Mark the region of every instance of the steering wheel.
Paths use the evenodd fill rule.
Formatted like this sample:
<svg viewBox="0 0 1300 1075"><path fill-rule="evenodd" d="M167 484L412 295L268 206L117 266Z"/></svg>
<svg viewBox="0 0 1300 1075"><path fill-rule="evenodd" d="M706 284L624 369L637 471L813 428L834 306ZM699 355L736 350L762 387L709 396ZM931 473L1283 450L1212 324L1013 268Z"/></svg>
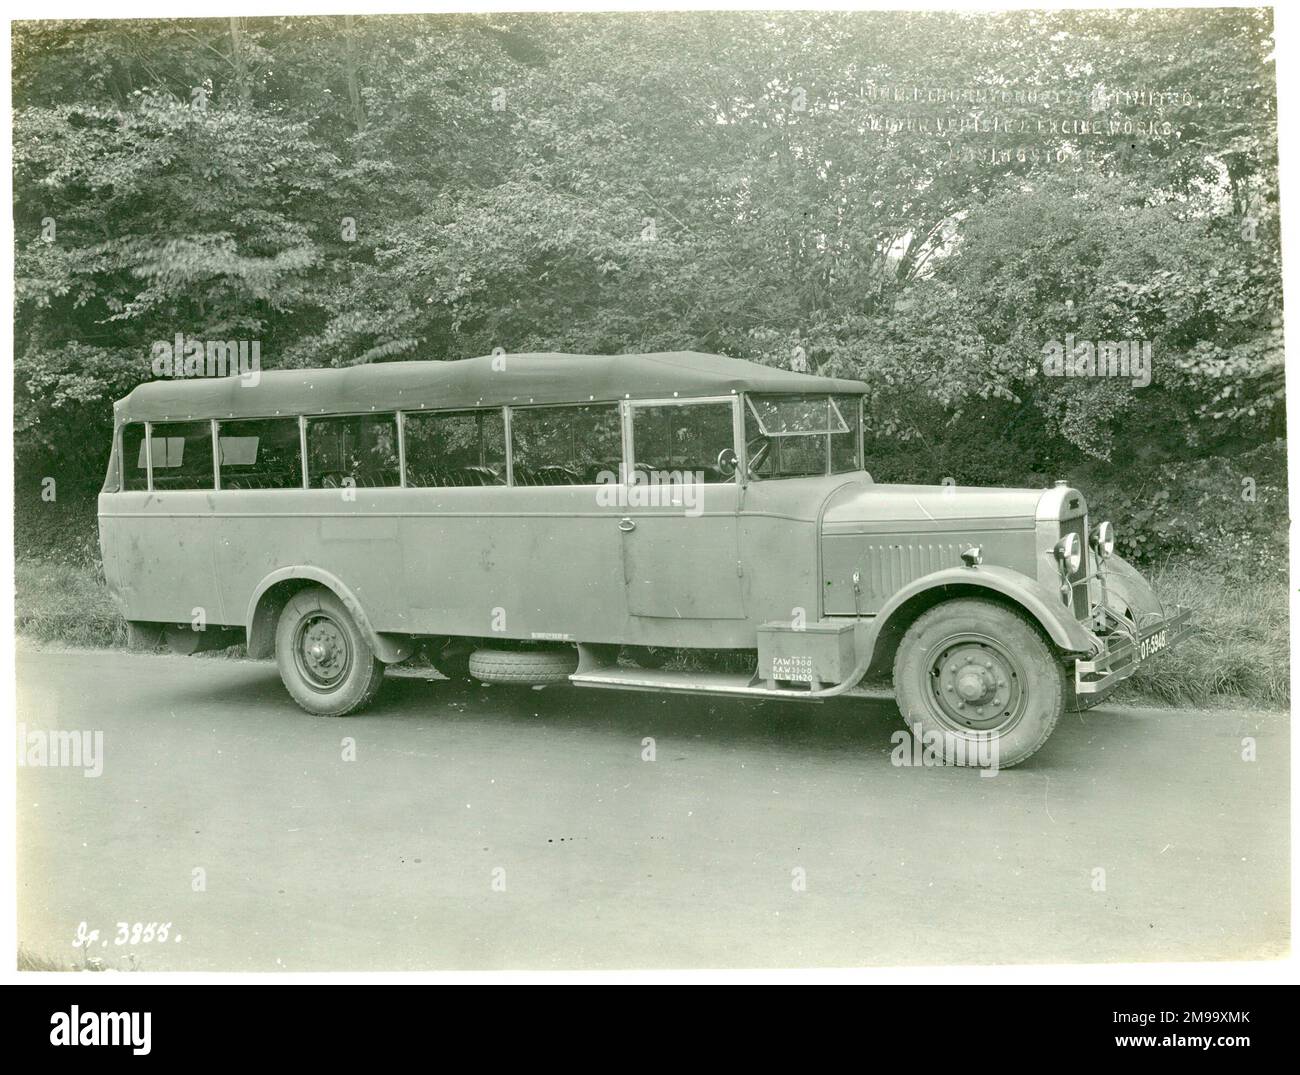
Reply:
<svg viewBox="0 0 1300 1075"><path fill-rule="evenodd" d="M749 477L755 477L757 470L767 458L771 451L772 441L765 437L759 437L746 443L747 462L747 469Z"/></svg>
<svg viewBox="0 0 1300 1075"><path fill-rule="evenodd" d="M725 481L730 481L735 477L738 461L735 451L730 447L725 447L718 452L714 468L715 473Z"/></svg>

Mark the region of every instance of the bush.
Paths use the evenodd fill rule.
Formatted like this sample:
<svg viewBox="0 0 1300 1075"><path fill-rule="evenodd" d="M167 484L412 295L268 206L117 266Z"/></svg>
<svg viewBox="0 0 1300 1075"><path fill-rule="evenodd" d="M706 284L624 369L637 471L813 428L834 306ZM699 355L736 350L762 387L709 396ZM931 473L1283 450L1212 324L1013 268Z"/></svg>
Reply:
<svg viewBox="0 0 1300 1075"><path fill-rule="evenodd" d="M1168 559L1191 557L1223 574L1286 574L1288 523L1285 442L1279 440L1233 458L1209 458L1122 473L1099 474L1094 484L1084 477L1078 482L1088 497L1091 519L1109 518L1116 526L1119 552L1137 564L1156 565Z"/></svg>
<svg viewBox="0 0 1300 1075"><path fill-rule="evenodd" d="M18 477L14 521L15 560L35 559L45 564L60 564L79 567L98 567L100 563L97 514L97 494L85 490L65 492L60 485L58 500L46 501L41 498L39 480Z"/></svg>

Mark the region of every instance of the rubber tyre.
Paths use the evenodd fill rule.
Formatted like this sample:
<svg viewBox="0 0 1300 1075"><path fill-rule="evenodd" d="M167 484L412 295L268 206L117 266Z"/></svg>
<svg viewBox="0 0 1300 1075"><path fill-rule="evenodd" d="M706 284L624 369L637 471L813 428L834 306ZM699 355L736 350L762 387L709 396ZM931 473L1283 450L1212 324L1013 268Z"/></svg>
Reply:
<svg viewBox="0 0 1300 1075"><path fill-rule="evenodd" d="M506 685L533 685L566 683L578 666L577 650L504 650L480 648L470 656L468 669L471 676L483 682Z"/></svg>
<svg viewBox="0 0 1300 1075"><path fill-rule="evenodd" d="M295 594L284 607L277 622L275 651L277 665L284 685L295 702L307 712L320 716L341 717L357 713L373 701L383 683L385 665L377 659L371 646L340 599L331 591L323 587L310 587ZM336 684L324 685L312 681L294 651L301 634L313 622L329 622L349 651L347 664Z"/></svg>
<svg viewBox="0 0 1300 1075"><path fill-rule="evenodd" d="M920 616L906 632L898 647L894 667L895 694L902 718L914 735L918 725L923 741L944 764L980 765L992 760L997 768L1010 768L1028 759L1048 740L1074 691L1064 667L1035 623L1003 604L981 599L957 599L941 603ZM1001 715L994 712L986 727L974 730L960 725L947 713L932 682L942 683L946 657L935 658L962 638L977 639L960 652L978 652L981 635L987 641L989 657L1012 673L1016 701L1003 703L1011 706L1011 716L998 726L990 723Z"/></svg>

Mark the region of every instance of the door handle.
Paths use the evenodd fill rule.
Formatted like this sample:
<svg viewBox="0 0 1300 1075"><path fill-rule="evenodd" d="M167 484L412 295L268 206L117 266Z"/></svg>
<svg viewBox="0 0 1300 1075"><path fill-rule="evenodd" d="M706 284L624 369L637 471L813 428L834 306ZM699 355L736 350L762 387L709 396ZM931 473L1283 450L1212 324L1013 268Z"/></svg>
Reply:
<svg viewBox="0 0 1300 1075"><path fill-rule="evenodd" d="M625 517L619 520L618 528L623 532L630 533L636 529L636 524L631 518Z"/></svg>

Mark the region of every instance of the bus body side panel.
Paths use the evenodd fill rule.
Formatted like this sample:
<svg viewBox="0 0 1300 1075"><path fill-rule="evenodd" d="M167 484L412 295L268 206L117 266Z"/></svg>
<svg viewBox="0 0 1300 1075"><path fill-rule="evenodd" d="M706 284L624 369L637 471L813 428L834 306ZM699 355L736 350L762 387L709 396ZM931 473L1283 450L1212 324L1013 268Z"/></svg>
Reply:
<svg viewBox="0 0 1300 1075"><path fill-rule="evenodd" d="M753 647L757 624L741 619L648 618L630 615L625 584L621 519L638 515L616 500L608 486L545 486L404 490L401 495L408 509L402 528L408 586L404 598L417 632L525 639L709 647ZM686 534L697 520L683 518ZM689 544L683 539L680 553L690 556Z"/></svg>
<svg viewBox="0 0 1300 1075"><path fill-rule="evenodd" d="M213 559L213 493L209 491L133 491L100 495L101 546L107 582L126 620L190 624L199 618L212 625L241 624L242 608L232 612L222 601Z"/></svg>
<svg viewBox="0 0 1300 1075"><path fill-rule="evenodd" d="M789 504L791 482L748 489L741 517L742 585L747 616L743 619L661 618L629 615L619 521L635 512L611 502L597 486L126 492L101 495L100 508L105 575L128 620L189 623L199 608L209 624L243 626L249 602L268 575L309 565L336 577L355 594L377 632L612 642L640 645L753 648L759 622L791 618L801 597L809 621L819 616L815 532L818 507L825 489L800 489L802 503ZM697 520L682 518L682 533L689 537ZM685 540L680 554L692 555Z"/></svg>
<svg viewBox="0 0 1300 1075"><path fill-rule="evenodd" d="M865 474L837 474L819 478L770 479L751 482L744 488L740 519L741 547L746 577L746 605L759 623L773 621L790 622L798 618L810 623L819 619L823 612L823 581L819 557L820 516L831 493L844 485L863 482Z"/></svg>
<svg viewBox="0 0 1300 1075"><path fill-rule="evenodd" d="M503 487L411 489L401 494L410 513L403 521L409 585L404 595L414 621L426 632L520 639L609 637L619 632L626 617L622 593L617 510L599 506L596 487Z"/></svg>
<svg viewBox="0 0 1300 1075"><path fill-rule="evenodd" d="M255 594L269 575L285 569L312 565L338 578L356 597L377 631L411 632L405 605L403 581L406 575L398 504L392 497L398 490L357 488L302 490L223 490L215 494L214 545L217 573L225 607L234 610L241 623Z"/></svg>
<svg viewBox="0 0 1300 1075"><path fill-rule="evenodd" d="M619 524L626 510L616 504L602 505L599 486L501 487L374 489L293 491L228 490L217 493L213 542L224 607L240 618L265 578L278 571L311 565L333 576L352 591L378 632L711 647L754 647L757 622L742 620L647 619L628 615Z"/></svg>
<svg viewBox="0 0 1300 1075"><path fill-rule="evenodd" d="M388 633L477 635L519 638L607 636L620 630L624 619L616 514L595 519L595 489L587 488L469 488L225 491L218 494L215 540L218 573L226 607L245 609L267 575L286 569L313 566L339 579L357 598L375 630Z"/></svg>
<svg viewBox="0 0 1300 1075"><path fill-rule="evenodd" d="M777 513L746 511L740 515L740 540L743 556L745 602L756 624L772 621L791 621L798 617L811 623L819 618L818 566L816 559L816 521L796 519Z"/></svg>

